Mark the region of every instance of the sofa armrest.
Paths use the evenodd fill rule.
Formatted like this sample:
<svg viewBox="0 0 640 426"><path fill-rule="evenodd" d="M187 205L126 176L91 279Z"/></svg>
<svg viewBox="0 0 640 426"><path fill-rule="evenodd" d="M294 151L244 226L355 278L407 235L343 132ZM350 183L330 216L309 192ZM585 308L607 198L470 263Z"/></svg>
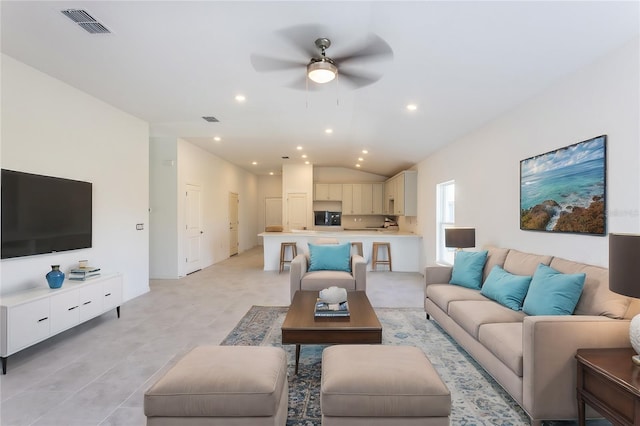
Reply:
<svg viewBox="0 0 640 426"><path fill-rule="evenodd" d="M576 389L576 364L575 355L578 348L601 348L630 347L629 330L630 320L613 319L601 316L571 315L569 316L528 316L523 319L523 407L533 419L562 419L577 418Z"/></svg>
<svg viewBox="0 0 640 426"><path fill-rule="evenodd" d="M426 288L431 284L442 284L449 283L451 276L452 270L452 266L438 265L431 266L427 266L424 273L425 279L425 298L426 296Z"/></svg>
<svg viewBox="0 0 640 426"><path fill-rule="evenodd" d="M352 255L351 262L352 274L355 280L355 291L366 291L366 269L367 263L363 256L357 255Z"/></svg>
<svg viewBox="0 0 640 426"><path fill-rule="evenodd" d="M292 301L295 292L301 290L301 281L302 277L306 274L308 266L306 254L299 254L290 262L290 296Z"/></svg>

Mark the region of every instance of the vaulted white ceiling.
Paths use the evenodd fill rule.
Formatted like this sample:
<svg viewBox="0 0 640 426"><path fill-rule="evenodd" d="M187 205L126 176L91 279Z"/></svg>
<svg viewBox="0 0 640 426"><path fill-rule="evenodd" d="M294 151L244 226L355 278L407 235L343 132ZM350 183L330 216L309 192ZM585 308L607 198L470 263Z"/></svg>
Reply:
<svg viewBox="0 0 640 426"><path fill-rule="evenodd" d="M411 1L317 1L1 1L2 52L17 59L150 123L151 136L182 138L256 174L280 173L282 162L299 163L303 153L313 165L346 167L389 176L423 159L433 151L488 122L639 34L639 7L637 1L546 1ZM251 61L252 53L305 63L309 59L296 45L308 43L310 50L317 37L328 37L333 42L326 55L336 57L361 45L371 33L383 38L393 51L393 58L350 64L348 71L378 73L383 76L371 85L354 89L345 77L314 90L295 90L288 86L305 75L304 65L288 71L256 72ZM111 30L111 34L88 34L59 11L72 8L83 9ZM286 37L290 29L299 27L320 29L299 33L294 41ZM218 123L207 123L202 116L215 116ZM239 93L247 97L243 103L234 99ZM410 102L418 106L414 112L405 108Z"/></svg>

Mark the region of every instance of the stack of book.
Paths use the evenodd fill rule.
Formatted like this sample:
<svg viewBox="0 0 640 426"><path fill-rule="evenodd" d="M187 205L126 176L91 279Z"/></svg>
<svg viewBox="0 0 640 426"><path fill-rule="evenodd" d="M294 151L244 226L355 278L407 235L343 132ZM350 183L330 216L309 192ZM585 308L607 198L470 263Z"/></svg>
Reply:
<svg viewBox="0 0 640 426"><path fill-rule="evenodd" d="M347 301L339 303L334 304L330 304L318 299L315 306L315 311L314 313L315 317L349 317L350 315Z"/></svg>
<svg viewBox="0 0 640 426"><path fill-rule="evenodd" d="M73 280L83 281L90 278L95 277L100 275L100 268L92 267L89 266L85 267L80 267L71 269L69 273L68 279Z"/></svg>

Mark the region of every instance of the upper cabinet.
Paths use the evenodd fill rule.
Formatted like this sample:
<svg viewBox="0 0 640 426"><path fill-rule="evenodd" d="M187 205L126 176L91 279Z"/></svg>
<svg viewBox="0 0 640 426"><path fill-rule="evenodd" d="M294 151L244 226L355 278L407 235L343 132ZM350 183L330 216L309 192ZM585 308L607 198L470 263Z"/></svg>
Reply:
<svg viewBox="0 0 640 426"><path fill-rule="evenodd" d="M397 216L417 216L417 171L403 171L385 182L384 207L384 213Z"/></svg>
<svg viewBox="0 0 640 426"><path fill-rule="evenodd" d="M342 215L382 215L383 203L383 183L363 183L359 184L343 184L343 188L342 195L343 195L342 210Z"/></svg>
<svg viewBox="0 0 640 426"><path fill-rule="evenodd" d="M343 192L343 185L339 184L315 183L315 189L314 200L319 201L342 201L343 197L342 190Z"/></svg>

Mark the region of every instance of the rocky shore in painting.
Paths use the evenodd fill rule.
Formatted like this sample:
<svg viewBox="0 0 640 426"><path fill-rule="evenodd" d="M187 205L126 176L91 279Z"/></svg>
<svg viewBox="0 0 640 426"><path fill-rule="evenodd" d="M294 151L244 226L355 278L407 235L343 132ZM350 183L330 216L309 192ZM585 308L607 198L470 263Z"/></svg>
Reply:
<svg viewBox="0 0 640 426"><path fill-rule="evenodd" d="M549 230L561 232L574 232L604 234L605 218L605 208L603 196L594 196L591 201L589 207L568 206L563 209L555 200L547 200L527 210L521 210L521 229L534 230ZM552 229L547 229L553 218L555 220Z"/></svg>

